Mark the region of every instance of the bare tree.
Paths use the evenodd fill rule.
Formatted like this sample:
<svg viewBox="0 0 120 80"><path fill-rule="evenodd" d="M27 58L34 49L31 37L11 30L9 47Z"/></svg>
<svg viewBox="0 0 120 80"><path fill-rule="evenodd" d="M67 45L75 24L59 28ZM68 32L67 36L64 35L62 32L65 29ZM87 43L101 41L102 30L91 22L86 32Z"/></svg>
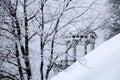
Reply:
<svg viewBox="0 0 120 80"><path fill-rule="evenodd" d="M120 33L120 26L119 28L120 24L119 23L120 17L119 12L120 14L119 4L120 6L120 1L118 0L107 0L108 10L108 15L111 16L111 19L109 19L109 23L106 25L106 29L109 30L108 36L107 39L108 39L114 36L119 33Z"/></svg>
<svg viewBox="0 0 120 80"><path fill-rule="evenodd" d="M21 26L22 27L20 24L20 22L17 15L18 15L18 0L16 0L13 2L10 0L3 0L5 1L1 1L1 4L2 6L6 11L11 20L11 23L7 22L3 22L12 28L12 30L9 30L9 27L6 29L2 27L0 27L8 32L9 32L15 37L13 38L17 40L15 42L14 40L15 46L15 55L17 59L19 73L20 75L20 79L22 80L24 79L22 67L21 62L19 55L20 55L20 51L22 52L22 54L26 68L25 70L27 75L27 79L30 80L31 76L30 60L29 59L29 52L28 41L29 43L28 36L28 20L25 19L27 19L26 6L27 8L26 4L26 0L24 0L23 8L24 12L23 10L24 16L24 29L23 29L25 32L25 37L23 37L22 37L22 33L24 33L20 30L22 30ZM25 41L24 43L23 38L25 39ZM20 49L19 51L18 45L20 48ZM24 46L25 44L25 48Z"/></svg>

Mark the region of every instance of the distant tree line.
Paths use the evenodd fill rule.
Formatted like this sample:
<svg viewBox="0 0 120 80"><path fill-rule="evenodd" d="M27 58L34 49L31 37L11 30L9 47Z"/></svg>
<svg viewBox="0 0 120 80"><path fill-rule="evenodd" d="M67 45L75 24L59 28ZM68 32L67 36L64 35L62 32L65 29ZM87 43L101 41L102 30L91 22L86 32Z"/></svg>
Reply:
<svg viewBox="0 0 120 80"><path fill-rule="evenodd" d="M108 23L107 27L110 32L109 33L108 39L114 36L119 33L120 33L120 0L109 0L107 1L108 7L108 13L111 17L110 21L109 19L109 25Z"/></svg>

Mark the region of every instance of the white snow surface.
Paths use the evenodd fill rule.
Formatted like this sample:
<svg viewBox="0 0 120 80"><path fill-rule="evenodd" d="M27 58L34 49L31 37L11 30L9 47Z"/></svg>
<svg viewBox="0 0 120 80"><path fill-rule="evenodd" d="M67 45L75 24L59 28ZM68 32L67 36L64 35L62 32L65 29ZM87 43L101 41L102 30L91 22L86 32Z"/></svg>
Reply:
<svg viewBox="0 0 120 80"><path fill-rule="evenodd" d="M105 42L101 45L92 51L90 52L85 56L79 60L77 61L72 65L62 72L59 73L51 79L49 80L120 80L120 34L118 34L118 35L109 40Z"/></svg>

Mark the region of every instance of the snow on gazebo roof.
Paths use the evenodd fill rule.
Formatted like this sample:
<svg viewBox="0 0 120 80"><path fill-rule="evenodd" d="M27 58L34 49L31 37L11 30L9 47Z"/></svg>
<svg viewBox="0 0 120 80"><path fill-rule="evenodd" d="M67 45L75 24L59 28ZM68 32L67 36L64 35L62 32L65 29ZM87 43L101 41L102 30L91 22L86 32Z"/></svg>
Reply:
<svg viewBox="0 0 120 80"><path fill-rule="evenodd" d="M77 61L72 65L65 70L59 73L51 79L49 80L120 80L120 61L119 63L120 59L120 34L118 34L118 35L109 40L105 42L101 45L89 53L84 57L81 59Z"/></svg>

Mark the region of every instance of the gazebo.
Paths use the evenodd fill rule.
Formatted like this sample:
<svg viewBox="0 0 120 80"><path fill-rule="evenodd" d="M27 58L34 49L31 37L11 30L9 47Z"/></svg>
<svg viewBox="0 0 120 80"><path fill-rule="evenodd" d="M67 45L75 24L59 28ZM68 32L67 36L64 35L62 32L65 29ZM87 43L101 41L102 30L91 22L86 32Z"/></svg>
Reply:
<svg viewBox="0 0 120 80"><path fill-rule="evenodd" d="M64 38L66 48L65 57L64 59L56 63L55 64L55 69L56 67L58 72L60 68L60 70L62 70L66 69L66 68L76 61L76 53L77 49L76 51L76 46L80 45L84 46L84 55L88 54L87 53L87 48L88 44L90 44L90 48L92 48L89 50L93 50L95 46L95 41L97 37L96 33L94 32L84 33L86 32L82 33L79 33L71 32L66 36ZM68 50L72 48L73 50L73 54L72 52L73 56L70 56L68 51L70 51ZM73 58L71 59L69 59L69 56Z"/></svg>

